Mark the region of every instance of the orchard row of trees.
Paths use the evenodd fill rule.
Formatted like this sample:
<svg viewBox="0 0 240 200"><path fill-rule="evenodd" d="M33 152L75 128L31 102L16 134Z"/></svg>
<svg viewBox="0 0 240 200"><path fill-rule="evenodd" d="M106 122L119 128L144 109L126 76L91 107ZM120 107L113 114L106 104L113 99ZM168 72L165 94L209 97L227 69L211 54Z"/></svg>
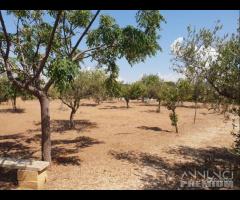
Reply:
<svg viewBox="0 0 240 200"><path fill-rule="evenodd" d="M238 25L235 33L229 34L221 34L222 26L219 21L213 28L202 28L198 30L189 26L187 29L187 37L177 39L172 46L173 60L173 69L178 72L185 75L191 81L194 86L194 90L196 94L195 102L197 103L198 99L198 94L201 89L201 83L205 83L209 85L210 91L206 91L211 93L210 98L214 103L215 108L219 107L215 105L222 105L224 113L228 112L233 114L233 129L232 133L235 137L234 152L240 156L240 16L238 19ZM210 92L212 89L214 93Z"/></svg>
<svg viewBox="0 0 240 200"><path fill-rule="evenodd" d="M42 160L51 162L51 137L50 126L49 103L48 93L51 86L56 84L62 93L72 80L73 80L82 64L86 59L90 59L96 62L99 68L105 68L110 75L107 85L114 85L115 80L118 75L118 67L116 63L118 59L124 58L132 65L143 61L162 50L158 42L161 25L165 20L158 10L143 10L137 11L135 17L136 21L136 25L119 26L112 16L101 14L100 10L95 11L87 10L13 10L9 11L0 11L0 73L5 72L8 78L14 86L31 94L38 99L41 107L42 151ZM11 31L6 24L5 18L6 14L10 16L12 26ZM111 86L113 92L114 87ZM93 26L94 22L96 26Z"/></svg>
<svg viewBox="0 0 240 200"><path fill-rule="evenodd" d="M124 97L128 108L130 100L145 97L158 99L158 113L163 102L171 112L170 119L178 132L176 106L186 100L191 100L195 102L195 122L197 111L197 105L199 101L210 102L214 105L231 105L229 111L239 117L240 113L239 107L240 103L240 41L239 32L230 36L218 34L222 27L218 24L212 29L203 28L198 30L187 27L188 33L186 37L179 40L172 47L174 70L185 75L186 79L177 83L165 82L153 75L145 77L133 84L117 83L119 68L116 63L118 59L125 58L130 65L145 61L149 57L155 56L161 49L159 43L161 23L166 21L158 10L141 10L136 13L136 26L129 25L122 27L118 25L113 17L99 14L102 11L74 10L39 10L35 11L29 10L12 10L10 11L0 11L0 73L5 73L10 85L11 90L15 89L32 95L39 100L41 110L42 146L42 159L51 162L51 140L49 106L49 94L55 90L60 99L71 109L72 120L80 104L81 99L91 96L99 102L104 98L105 92L99 87L104 81L108 97ZM97 63L97 68L103 68L107 78L100 72L83 72L79 70L83 62L89 58ZM5 23L4 15L10 15L14 25L10 31ZM240 153L240 131L234 131L236 138L236 148ZM10 97L13 92L7 92L3 97L3 101ZM99 84L94 84L99 76ZM12 100L16 97L14 93ZM5 87L3 83L3 91Z"/></svg>
<svg viewBox="0 0 240 200"><path fill-rule="evenodd" d="M135 100L140 99L144 102L144 99L154 99L158 102L158 106L156 112L161 112L161 105L164 104L171 111L170 118L172 122L172 125L176 127L176 132L178 132L177 122L178 118L176 112L176 106L182 106L184 101L192 101L196 102L196 98L200 102L212 104L220 110L220 105L221 101L214 96L214 91L207 83L198 85L198 93L196 93L194 85L187 79L179 79L176 83L172 82L167 82L163 80L157 75L149 74L151 75L145 75L139 80L130 84L116 81L114 93L109 89L108 84L109 78L103 70L96 69L98 70L78 70L77 75L70 81L64 84L57 82L49 89L48 97L54 99L60 99L62 103L69 107L71 111L69 119L69 124L70 128L74 128L74 116L79 108L81 99L91 98L95 100L98 105L100 102L109 98L123 98L126 103L126 107L129 108L130 100ZM26 99L26 94L17 88L8 80L6 76L2 76L0 79L0 96L2 101L11 100L13 103L13 109L16 110L16 98L21 96L21 97ZM194 120L195 124L196 113L195 111ZM197 110L197 104L195 104L195 110Z"/></svg>

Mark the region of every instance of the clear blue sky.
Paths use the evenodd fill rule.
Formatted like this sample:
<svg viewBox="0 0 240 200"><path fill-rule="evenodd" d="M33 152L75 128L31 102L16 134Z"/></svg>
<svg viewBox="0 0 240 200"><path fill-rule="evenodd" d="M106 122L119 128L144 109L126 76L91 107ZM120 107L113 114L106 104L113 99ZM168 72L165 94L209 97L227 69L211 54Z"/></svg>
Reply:
<svg viewBox="0 0 240 200"><path fill-rule="evenodd" d="M208 11L200 10L162 10L161 13L165 18L167 22L166 24L162 23L161 39L158 41L164 52L160 52L154 57L149 58L143 63L136 64L132 68L124 59L117 61L120 68L120 79L121 79L127 82L137 81L143 74L155 74L159 73L161 77L170 80L175 80L179 76L171 70L171 64L170 45L176 38L180 37L185 36L186 32L186 27L189 25L195 26L196 28L207 27L213 27L216 21L220 20L223 25L222 33L231 33L236 32L237 26L237 21L239 14L239 10L231 10L227 11L221 10L206 10ZM102 14L108 14L114 17L121 27L129 24L136 25L135 18L136 11L128 10L116 10L112 11L108 10L101 11ZM7 17L6 23L10 31L13 27L13 21ZM87 61L84 66L94 66L94 64Z"/></svg>

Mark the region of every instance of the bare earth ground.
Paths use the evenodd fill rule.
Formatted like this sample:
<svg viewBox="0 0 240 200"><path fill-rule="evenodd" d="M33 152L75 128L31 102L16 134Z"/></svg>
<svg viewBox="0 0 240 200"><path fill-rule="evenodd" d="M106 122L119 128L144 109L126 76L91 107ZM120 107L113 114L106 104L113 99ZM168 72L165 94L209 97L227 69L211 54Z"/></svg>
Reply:
<svg viewBox="0 0 240 200"><path fill-rule="evenodd" d="M230 134L231 126L231 121L224 121L223 116L203 108L198 109L196 124L193 124L194 110L191 103L185 103L183 107L176 108L179 116L179 135L175 133L169 118L169 112L165 107L161 107L161 113L156 113L157 103L146 104L139 102L130 102L131 108L125 109L125 102L105 102L98 106L93 102L85 99L75 117L76 123L75 130L68 130L68 120L70 111L59 101L55 100L50 102L50 107L52 135L52 150L53 164L48 173L49 179L46 185L46 189L175 189L179 188L179 179L185 170L204 169L217 169L231 166L240 161L228 151L234 141ZM40 159L40 110L38 101L24 101L18 100L17 105L23 110L18 113L11 113L11 105L5 104L0 105L0 156ZM13 181L14 172L0 171L0 189L13 189L17 183Z"/></svg>

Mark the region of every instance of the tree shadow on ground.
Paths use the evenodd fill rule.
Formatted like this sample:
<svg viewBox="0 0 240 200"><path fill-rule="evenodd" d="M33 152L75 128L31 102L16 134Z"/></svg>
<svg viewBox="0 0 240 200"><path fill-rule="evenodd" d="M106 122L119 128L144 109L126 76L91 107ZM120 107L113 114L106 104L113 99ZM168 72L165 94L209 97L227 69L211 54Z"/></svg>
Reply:
<svg viewBox="0 0 240 200"><path fill-rule="evenodd" d="M182 157L189 159L189 160L185 162L179 161L181 162L170 163L166 157L161 157L158 155L146 153L130 151L128 152L122 152L110 151L109 154L118 160L123 160L128 162L139 166L140 175L140 179L143 183L142 189L207 189L205 188L192 188L180 187L180 182L182 177L184 173L189 172L193 172L196 170L202 173L207 170L210 174L214 172L219 173L219 171L230 170L233 174L234 188L239 189L240 187L240 168L239 164L240 158L230 153L228 149L224 148L219 148L213 147L205 149L197 149L189 147L180 146L179 148L168 151L168 153L177 156ZM218 188L207 188L210 189L220 189ZM143 172L143 168L147 170Z"/></svg>
<svg viewBox="0 0 240 200"><path fill-rule="evenodd" d="M52 151L53 162L57 163L55 164L68 165L80 165L81 161L79 158L78 154L79 150L85 148L90 147L96 144L103 144L104 142L88 137L84 136L81 136L74 139L65 139L53 140L52 143L53 146ZM71 148L66 148L66 144L67 145L71 146Z"/></svg>
<svg viewBox="0 0 240 200"><path fill-rule="evenodd" d="M13 139L14 140L24 138L24 137L23 133L17 133L15 134L10 134L4 135L0 135L0 143L1 141L2 140L6 140Z"/></svg>
<svg viewBox="0 0 240 200"><path fill-rule="evenodd" d="M139 106L143 106L152 107L157 107L159 105L157 104L153 104L143 103L139 103Z"/></svg>
<svg viewBox="0 0 240 200"><path fill-rule="evenodd" d="M34 153L39 153L40 149L41 135L39 134L29 136L29 134L25 135L22 133L17 134L7 135L0 135L0 157L6 157L20 159L31 159L40 160L40 157ZM74 139L60 139L52 141L52 159L54 164L61 165L80 165L81 161L79 157L79 151L84 148L90 147L96 144L100 144L105 143L86 136L81 136ZM16 184L16 177L14 173L6 171L0 169L0 189L13 189ZM38 143L40 144L33 144Z"/></svg>
<svg viewBox="0 0 240 200"><path fill-rule="evenodd" d="M15 109L0 109L0 113L14 113L18 114L25 113L25 109L19 108Z"/></svg>
<svg viewBox="0 0 240 200"><path fill-rule="evenodd" d="M114 104L119 102L120 101L115 101L107 100L109 101L104 101L105 103Z"/></svg>
<svg viewBox="0 0 240 200"><path fill-rule="evenodd" d="M74 128L71 128L69 122L69 120L52 120L51 123L51 130L54 132L63 132L69 130L75 130L79 132L86 130L90 128L96 128L97 126L98 125L94 122L90 122L89 120L74 120L74 124L75 124Z"/></svg>
<svg viewBox="0 0 240 200"><path fill-rule="evenodd" d="M52 140L51 145L52 143L52 158L53 162L59 165L65 165L63 166L70 165L80 165L81 160L79 158L78 154L80 149L90 147L96 144L103 144L104 142L88 137L84 136L80 136L73 139L58 139ZM40 146L41 139L41 135L39 134L25 140L28 143L39 143Z"/></svg>
<svg viewBox="0 0 240 200"><path fill-rule="evenodd" d="M155 110L145 110L140 112L144 112L151 113L161 114L161 112L158 112L157 109Z"/></svg>
<svg viewBox="0 0 240 200"><path fill-rule="evenodd" d="M102 110L113 109L127 109L127 107L125 106L106 106L102 108L98 108ZM129 108L130 108L130 107L129 106Z"/></svg>
<svg viewBox="0 0 240 200"><path fill-rule="evenodd" d="M200 114L205 115L210 114L205 112L200 112Z"/></svg>
<svg viewBox="0 0 240 200"><path fill-rule="evenodd" d="M0 156L3 157L19 158L23 159L33 157L33 154L37 151L33 151L31 147L25 144L25 138L22 132L18 134L6 135L1 135L0 138Z"/></svg>
<svg viewBox="0 0 240 200"><path fill-rule="evenodd" d="M75 155L71 155L78 153L78 150L76 149L67 149L63 147L59 147L57 146L52 148L52 160L55 164L67 166L68 165L79 165L81 164L81 160L80 160L79 156Z"/></svg>
<svg viewBox="0 0 240 200"><path fill-rule="evenodd" d="M95 107L99 105L96 103L82 103L81 106L91 107Z"/></svg>
<svg viewBox="0 0 240 200"><path fill-rule="evenodd" d="M67 144L76 144L74 145L78 148L85 148L93 145L94 144L100 144L104 142L102 142L97 140L86 136L81 136L79 137L78 137L74 139L64 139L54 140L52 141L52 145Z"/></svg>
<svg viewBox="0 0 240 200"><path fill-rule="evenodd" d="M29 144L30 143L34 143L32 142L36 143L39 142L40 145L41 138L41 134L37 134L35 135L34 135L31 137L25 139L25 142Z"/></svg>
<svg viewBox="0 0 240 200"><path fill-rule="evenodd" d="M28 145L25 144L25 137L23 133L17 133L19 134L5 135L1 135L0 138L0 157L5 157L19 159L27 159L32 158L37 159L34 155L37 151L32 148ZM17 178L16 174L17 170L11 170L4 168L0 168L0 189L15 189L17 185Z"/></svg>
<svg viewBox="0 0 240 200"><path fill-rule="evenodd" d="M172 132L172 131L161 129L163 128L156 127L144 126L140 126L136 128L138 128L141 129L154 131L163 132Z"/></svg>
<svg viewBox="0 0 240 200"><path fill-rule="evenodd" d="M16 189L18 184L17 179L17 170L1 168L0 166L0 188L1 190L5 190Z"/></svg>
<svg viewBox="0 0 240 200"><path fill-rule="evenodd" d="M195 105L177 105L178 108L182 108L180 107L184 108L195 109ZM200 109L205 107L201 105L197 105L197 109Z"/></svg>
<svg viewBox="0 0 240 200"><path fill-rule="evenodd" d="M50 124L52 133L53 132L59 132L61 133L70 130L75 130L79 132L81 132L87 130L91 128L95 128L97 127L97 123L93 122L91 122L88 120L74 120L75 127L74 125L73 129L70 125L70 121L68 120L51 120L51 124ZM36 129L34 130L29 130L27 131L34 132L41 130L42 129ZM38 122L34 124L40 127L40 122Z"/></svg>

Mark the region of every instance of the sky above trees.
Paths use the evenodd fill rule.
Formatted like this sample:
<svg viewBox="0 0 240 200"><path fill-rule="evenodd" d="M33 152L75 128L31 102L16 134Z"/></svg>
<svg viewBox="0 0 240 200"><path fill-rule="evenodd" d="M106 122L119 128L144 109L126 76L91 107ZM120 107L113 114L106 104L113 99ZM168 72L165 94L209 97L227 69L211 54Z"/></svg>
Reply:
<svg viewBox="0 0 240 200"><path fill-rule="evenodd" d="M190 25L197 27L195 28L208 27L213 27L218 19L223 24L223 28L220 34L227 33L232 34L230 33L236 32L237 26L237 21L239 14L239 10L231 10L227 11L221 10L222 11L212 10L162 10L161 13L165 18L167 22L166 24L162 23L161 37L159 41L161 48L162 46L163 51L158 53L155 57L149 58L143 63L136 64L132 68L125 59L118 60L118 64L120 67L120 72L119 79L120 79L126 82L132 82L137 80L141 78L143 74L159 74L162 79L174 81L177 80L180 76L171 70L171 44L178 38L184 37L187 32L187 26ZM100 12L103 14L108 14L114 17L121 27L127 24L131 24L136 25L135 18L136 11L132 10L104 10ZM10 30L14 27L14 23L12 19L8 17L4 16L6 20L6 24L8 29ZM83 64L85 68L94 67L96 63L92 63L89 59Z"/></svg>

